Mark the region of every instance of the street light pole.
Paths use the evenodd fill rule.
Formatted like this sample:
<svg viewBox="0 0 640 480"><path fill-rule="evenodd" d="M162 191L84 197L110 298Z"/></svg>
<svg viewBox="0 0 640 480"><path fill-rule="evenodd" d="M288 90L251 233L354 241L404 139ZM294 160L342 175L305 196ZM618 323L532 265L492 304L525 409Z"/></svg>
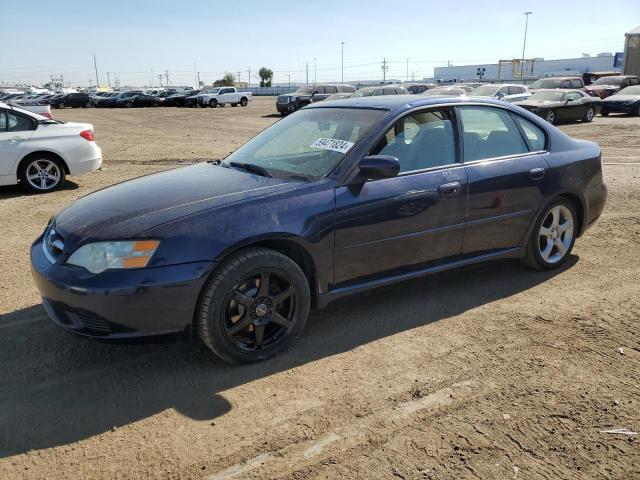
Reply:
<svg viewBox="0 0 640 480"><path fill-rule="evenodd" d="M314 85L317 84L317 60L318 59L314 58Z"/></svg>
<svg viewBox="0 0 640 480"><path fill-rule="evenodd" d="M343 40L341 43L341 83L344 83L344 46L345 42Z"/></svg>
<svg viewBox="0 0 640 480"><path fill-rule="evenodd" d="M525 54L526 44L528 25L528 16L534 12L528 11L524 13L526 19L525 24L523 47L521 62L520 71L520 76L522 80L523 74L524 64Z"/></svg>

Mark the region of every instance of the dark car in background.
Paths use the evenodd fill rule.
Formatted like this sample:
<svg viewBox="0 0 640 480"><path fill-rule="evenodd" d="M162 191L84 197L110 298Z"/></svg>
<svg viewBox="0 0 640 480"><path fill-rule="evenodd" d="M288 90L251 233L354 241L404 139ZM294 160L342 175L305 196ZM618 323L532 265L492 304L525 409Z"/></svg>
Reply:
<svg viewBox="0 0 640 480"><path fill-rule="evenodd" d="M276 106L278 112L282 115L286 115L314 102L318 102L326 99L331 95L342 93L356 93L356 88L350 85L330 85L310 85L301 87L293 93L280 95L277 97Z"/></svg>
<svg viewBox="0 0 640 480"><path fill-rule="evenodd" d="M584 80L580 77L572 76L570 77L550 77L537 80L529 86L529 91L533 92L540 89L568 89L577 90L584 89L585 85Z"/></svg>
<svg viewBox="0 0 640 480"><path fill-rule="evenodd" d="M112 106L117 107L123 107L127 108L136 107L157 107L161 105L161 100L157 96L149 95L143 93L139 93L132 96L123 97L116 100Z"/></svg>
<svg viewBox="0 0 640 480"><path fill-rule="evenodd" d="M586 88L587 93L594 96L597 96L603 99L615 94L624 88L631 86L636 86L640 85L640 77L631 75L618 75L616 76L608 76L599 78Z"/></svg>
<svg viewBox="0 0 640 480"><path fill-rule="evenodd" d="M168 106L185 107L185 99L192 96L197 96L201 90L187 90L189 91L178 92L164 98L163 106Z"/></svg>
<svg viewBox="0 0 640 480"><path fill-rule="evenodd" d="M432 83L412 83L410 84L403 84L403 87L407 89L410 94L422 94L427 90L432 89L437 87L437 85Z"/></svg>
<svg viewBox="0 0 640 480"><path fill-rule="evenodd" d="M526 100L514 103L517 105L530 111L543 118L548 122L552 124L561 122L576 121L591 122L596 114L600 112L601 106L601 102L599 98L591 96L581 90L569 90L558 89L554 90L538 90Z"/></svg>
<svg viewBox="0 0 640 480"><path fill-rule="evenodd" d="M95 96L91 99L95 107L104 107L108 103L108 99L112 98L120 94L120 92L109 92L99 96Z"/></svg>
<svg viewBox="0 0 640 480"><path fill-rule="evenodd" d="M106 98L102 101L101 100L100 106L107 107L112 107L116 106L119 102L143 93L142 90L131 90L129 91L120 92L113 96Z"/></svg>
<svg viewBox="0 0 640 480"><path fill-rule="evenodd" d="M409 93L404 87L397 85L381 85L377 86L373 86L361 88L354 93L340 93L329 96L324 100L327 101L348 98L357 98L371 96L394 95L408 95Z"/></svg>
<svg viewBox="0 0 640 480"><path fill-rule="evenodd" d="M304 329L310 308L320 308L341 297L388 284L490 260L519 259L532 268L550 271L566 262L577 238L600 217L606 198L600 147L592 142L576 140L523 109L495 100L394 95L358 98L314 103L272 125L222 161L213 161L153 174L108 187L83 197L55 215L31 248L32 273L46 312L57 325L76 334L108 340L190 331L225 361L239 363L265 360L286 348Z"/></svg>
<svg viewBox="0 0 640 480"><path fill-rule="evenodd" d="M93 104L89 95L89 94L82 92L75 93L71 93L65 94L55 98L51 98L48 103L54 108L61 108L71 107L75 108L82 107L86 108L93 107Z"/></svg>
<svg viewBox="0 0 640 480"><path fill-rule="evenodd" d="M424 91L421 95L426 96L459 96L464 95L468 93L465 89L459 87L453 86L442 86Z"/></svg>
<svg viewBox="0 0 640 480"><path fill-rule="evenodd" d="M602 106L601 115L606 116L612 113L623 113L640 116L640 88L639 84L634 86L629 86L621 90L617 93L602 100Z"/></svg>

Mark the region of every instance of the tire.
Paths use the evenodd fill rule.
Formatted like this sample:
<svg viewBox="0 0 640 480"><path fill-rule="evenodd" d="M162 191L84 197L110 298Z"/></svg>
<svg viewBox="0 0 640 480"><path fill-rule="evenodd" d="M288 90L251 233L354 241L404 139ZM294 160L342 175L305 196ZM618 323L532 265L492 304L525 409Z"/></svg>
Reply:
<svg viewBox="0 0 640 480"><path fill-rule="evenodd" d="M65 107L65 104L61 102L61 103L58 104L57 108L62 109L66 108Z"/></svg>
<svg viewBox="0 0 640 480"><path fill-rule="evenodd" d="M239 105L236 103L231 103L230 105L233 107L237 107Z"/></svg>
<svg viewBox="0 0 640 480"><path fill-rule="evenodd" d="M23 188L32 193L46 193L54 191L62 187L65 182L65 172L63 163L58 158L42 153L44 154L32 156L22 162L18 171L18 177ZM45 177L41 172L46 172L49 177ZM57 177L54 182L51 176Z"/></svg>
<svg viewBox="0 0 640 480"><path fill-rule="evenodd" d="M207 347L224 361L231 363L250 363L265 360L284 350L300 335L306 323L310 306L310 291L308 281L299 266L288 257L271 249L261 248L248 248L238 252L222 263L209 279L203 288L196 312L197 326L200 337Z"/></svg>
<svg viewBox="0 0 640 480"><path fill-rule="evenodd" d="M280 114L282 117L286 116L286 112L280 112Z"/></svg>
<svg viewBox="0 0 640 480"><path fill-rule="evenodd" d="M595 110L593 106L589 106L583 118L582 117L582 121L587 123L592 122L594 117L595 117Z"/></svg>
<svg viewBox="0 0 640 480"><path fill-rule="evenodd" d="M133 103L129 101L125 103L125 107L127 108L131 108L133 107Z"/></svg>
<svg viewBox="0 0 640 480"><path fill-rule="evenodd" d="M548 110L544 115L544 119L549 123L553 125L556 121L556 114L554 110Z"/></svg>
<svg viewBox="0 0 640 480"><path fill-rule="evenodd" d="M215 108L219 105L217 100L215 99L211 99L209 103L209 105L211 108Z"/></svg>
<svg viewBox="0 0 640 480"><path fill-rule="evenodd" d="M240 101L240 105L243 107L246 107L248 104L248 99L246 97L242 97Z"/></svg>
<svg viewBox="0 0 640 480"><path fill-rule="evenodd" d="M86 108L91 108L93 106L91 102L87 102L84 106Z"/></svg>
<svg viewBox="0 0 640 480"><path fill-rule="evenodd" d="M608 111L601 111L600 114L601 116L606 117L610 114L609 113Z"/></svg>
<svg viewBox="0 0 640 480"><path fill-rule="evenodd" d="M637 108L636 106L635 115L635 116L640 117L640 106L639 104Z"/></svg>
<svg viewBox="0 0 640 480"><path fill-rule="evenodd" d="M575 242L577 230L577 216L575 206L572 202L564 198L558 198L545 207L535 224L526 247L523 263L532 268L539 270L550 270L560 267L569 257Z"/></svg>

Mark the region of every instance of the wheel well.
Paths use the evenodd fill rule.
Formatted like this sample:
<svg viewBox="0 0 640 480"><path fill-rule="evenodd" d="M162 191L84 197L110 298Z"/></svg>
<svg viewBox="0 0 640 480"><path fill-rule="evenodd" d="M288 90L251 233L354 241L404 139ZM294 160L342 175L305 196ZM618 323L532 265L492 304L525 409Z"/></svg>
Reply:
<svg viewBox="0 0 640 480"><path fill-rule="evenodd" d="M580 199L577 195L570 193L566 193L561 195L561 197L566 199L570 201L574 206L578 219L578 229L577 236L580 236L582 233L584 222L584 207Z"/></svg>
<svg viewBox="0 0 640 480"><path fill-rule="evenodd" d="M318 296L318 284L316 267L312 257L306 250L294 241L283 239L270 239L243 246L242 248L260 247L269 248L285 255L295 262L301 269L305 275L308 281L311 294L311 304L313 308L317 304ZM225 257L237 251L236 250L226 255Z"/></svg>
<svg viewBox="0 0 640 480"><path fill-rule="evenodd" d="M26 162L33 158L40 156L52 157L60 161L63 167L65 174L70 175L69 169L66 163L63 158L56 154L52 152L48 151L35 151L37 152L32 152L25 156L20 162L17 169L16 176L20 170Z"/></svg>

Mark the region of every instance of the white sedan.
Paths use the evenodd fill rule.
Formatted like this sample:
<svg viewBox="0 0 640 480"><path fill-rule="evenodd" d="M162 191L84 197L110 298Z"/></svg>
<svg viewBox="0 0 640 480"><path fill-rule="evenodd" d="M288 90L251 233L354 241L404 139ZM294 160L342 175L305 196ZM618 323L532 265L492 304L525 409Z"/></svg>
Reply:
<svg viewBox="0 0 640 480"><path fill-rule="evenodd" d="M53 191L61 187L64 183L66 175L79 175L95 171L100 168L102 161L101 150L94 141L92 124L83 123L61 122L15 107L0 102L0 186L20 183L23 187L32 192L41 193Z"/></svg>

